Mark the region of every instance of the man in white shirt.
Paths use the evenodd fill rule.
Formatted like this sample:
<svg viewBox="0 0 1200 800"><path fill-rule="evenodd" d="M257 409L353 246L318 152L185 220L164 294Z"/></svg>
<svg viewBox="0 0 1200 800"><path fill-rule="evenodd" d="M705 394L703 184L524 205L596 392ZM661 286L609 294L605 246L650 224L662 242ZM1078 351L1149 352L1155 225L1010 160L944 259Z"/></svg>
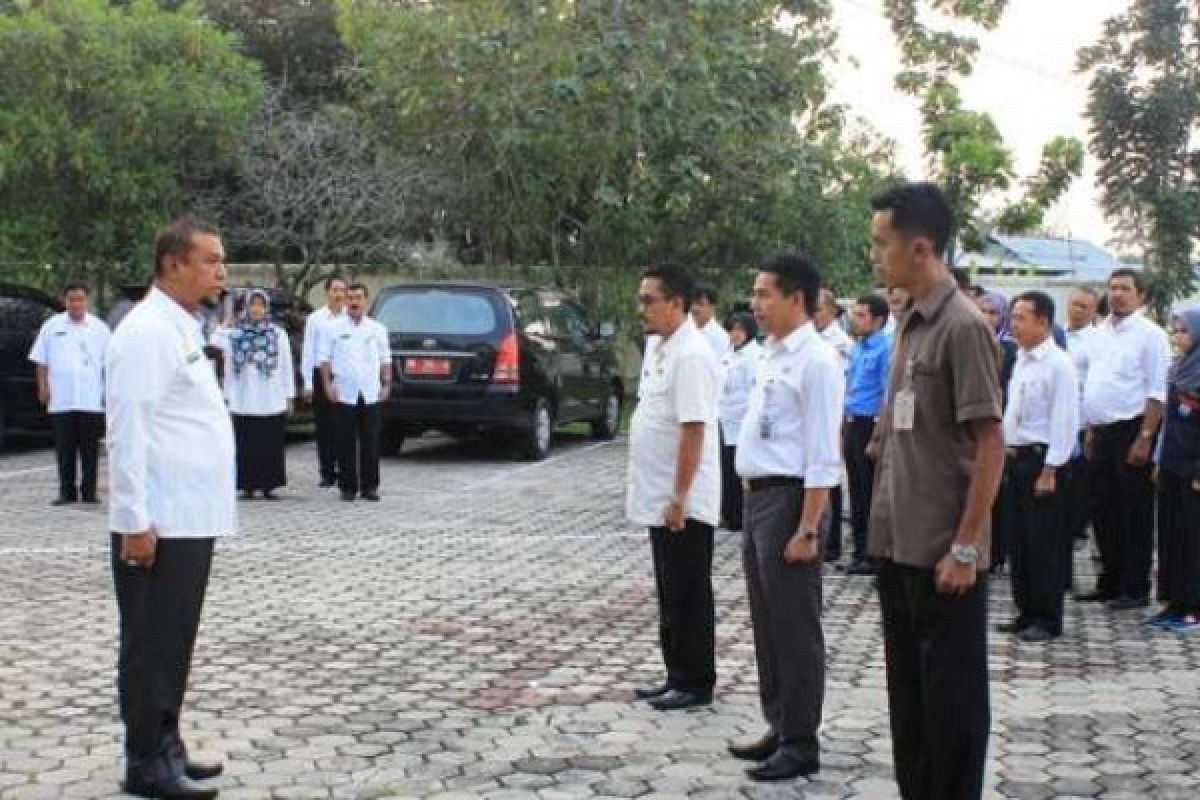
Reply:
<svg viewBox="0 0 1200 800"><path fill-rule="evenodd" d="M104 428L104 360L111 333L105 323L88 312L89 292L85 284L73 283L65 287L62 297L66 311L49 318L41 327L28 358L35 363L38 397L49 413L53 429L58 467L59 491L53 505L70 504L81 497L84 503L97 504L97 471L99 444ZM81 467L81 482L77 491L76 480L77 458Z"/></svg>
<svg viewBox="0 0 1200 800"><path fill-rule="evenodd" d="M338 480L342 500L350 502L358 495L371 502L378 502L379 472L380 402L389 396L393 369L388 333L382 324L366 315L368 290L362 283L353 283L346 287L347 310L345 316L330 325L319 358L323 386L328 397L335 405L335 423L337 447Z"/></svg>
<svg viewBox="0 0 1200 800"><path fill-rule="evenodd" d="M217 301L225 278L224 249L215 229L186 216L167 225L158 233L154 247L154 284L143 301L130 311L111 340L106 362L112 558L120 623L118 687L127 761L124 791L138 796L191 800L208 800L218 793L193 782L220 774L221 764L202 764L189 759L179 731L179 721L216 538L236 533L234 435L212 364L204 355L204 334L197 316L204 304Z"/></svg>
<svg viewBox="0 0 1200 800"><path fill-rule="evenodd" d="M760 700L769 731L754 743L729 746L734 757L763 762L747 771L754 780L775 781L810 775L819 769L819 732L824 694L826 654L821 620L822 596L820 525L831 489L841 482L840 434L845 378L838 354L819 337L813 322L821 276L805 254L782 255L758 268L751 307L767 336L737 444L736 465L746 485L743 557L754 636Z"/></svg>
<svg viewBox="0 0 1200 800"><path fill-rule="evenodd" d="M1078 384L1070 356L1056 345L1052 337L1054 301L1043 292L1031 291L1017 297L1011 316L1011 331L1019 347L1003 421L1010 506L1011 583L1017 618L999 627L1002 632L1017 634L1024 641L1043 642L1061 635L1063 619L1063 558L1071 553L1066 504L1067 465L1076 444L1079 429Z"/></svg>
<svg viewBox="0 0 1200 800"><path fill-rule="evenodd" d="M667 264L645 269L637 295L644 329L648 335L630 437L626 511L631 522L649 528L659 610L659 638L667 676L663 685L634 691L658 710L669 711L710 704L715 683L715 615L711 573L714 531L720 512L720 476L718 418L719 365L717 358L687 311L694 295L692 279L682 267Z"/></svg>
<svg viewBox="0 0 1200 800"><path fill-rule="evenodd" d="M346 281L335 275L327 278L324 284L327 304L309 315L305 324L301 363L304 385L304 399L312 403L314 418L320 477L319 486L324 489L334 486L337 480L336 447L334 416L334 406L326 395L320 373L319 355L324 341L332 324L344 317Z"/></svg>
<svg viewBox="0 0 1200 800"><path fill-rule="evenodd" d="M1088 365L1088 348L1098 330L1096 324L1099 296L1095 289L1084 286L1074 289L1068 299L1067 311L1066 348L1074 363L1079 389L1079 411L1080 432L1066 477L1067 526L1071 535L1064 543L1067 550L1064 560L1064 585L1069 590L1073 585L1073 560L1074 542L1087 540L1087 528L1091 521L1091 501L1088 462L1082 451L1083 417L1083 395Z"/></svg>
<svg viewBox="0 0 1200 800"><path fill-rule="evenodd" d="M817 308L813 318L816 329L822 340L831 346L838 355L844 372L848 368L850 355L854 341L837 321L842 312L833 293L827 289L821 289L819 294ZM843 496L841 484L831 488L827 526L828 538L825 550L825 561L830 562L838 561L842 555L843 512Z"/></svg>
<svg viewBox="0 0 1200 800"><path fill-rule="evenodd" d="M1088 348L1088 363L1083 402L1085 423L1084 452L1089 461L1094 520L1102 567L1095 591L1078 598L1086 602L1106 602L1114 610L1138 609L1148 605L1154 537L1154 497L1152 452L1163 415L1171 353L1167 333L1144 316L1142 309L1146 296L1142 274L1122 267L1114 271L1107 282L1111 315L1099 328Z"/></svg>
<svg viewBox="0 0 1200 800"><path fill-rule="evenodd" d="M716 289L710 286L699 286L695 291L691 304L690 313L695 326L704 337L718 359L723 358L730 348L730 342L728 333L716 318L718 295Z"/></svg>

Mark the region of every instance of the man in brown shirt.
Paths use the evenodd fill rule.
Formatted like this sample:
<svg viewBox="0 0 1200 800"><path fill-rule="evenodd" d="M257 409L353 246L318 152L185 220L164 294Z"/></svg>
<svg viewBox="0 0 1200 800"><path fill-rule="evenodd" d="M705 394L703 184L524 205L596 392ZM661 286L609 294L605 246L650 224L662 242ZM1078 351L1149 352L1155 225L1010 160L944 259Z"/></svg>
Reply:
<svg viewBox="0 0 1200 800"><path fill-rule="evenodd" d="M904 800L967 800L981 797L990 719L986 640L990 510L1000 481L1004 458L999 360L991 331L973 304L960 293L942 258L953 228L953 215L945 195L933 184L909 184L892 189L873 199L873 259L884 285L909 290L914 306L897 324L890 380L874 447L878 460L870 526L869 554L878 560L895 773Z"/></svg>

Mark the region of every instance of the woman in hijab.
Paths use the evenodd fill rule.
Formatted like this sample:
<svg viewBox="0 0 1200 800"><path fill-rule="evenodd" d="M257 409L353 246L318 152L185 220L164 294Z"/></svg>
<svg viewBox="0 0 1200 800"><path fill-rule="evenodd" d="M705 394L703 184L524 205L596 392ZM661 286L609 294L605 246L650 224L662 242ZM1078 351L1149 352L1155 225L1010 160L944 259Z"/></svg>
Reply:
<svg viewBox="0 0 1200 800"><path fill-rule="evenodd" d="M750 392L761 348L757 341L758 329L753 314L740 312L731 316L727 324L730 336L731 348L722 360L724 383L718 409L722 443L722 489L721 516L727 529L737 531L742 529L743 489L735 468L736 458L736 445L742 420L746 414Z"/></svg>
<svg viewBox="0 0 1200 800"><path fill-rule="evenodd" d="M1171 374L1157 461L1159 546L1158 551L1158 598L1163 604L1162 610L1148 620L1153 624L1178 632L1200 631L1200 309L1192 309L1178 316L1174 321L1173 336L1179 356Z"/></svg>
<svg viewBox="0 0 1200 800"><path fill-rule="evenodd" d="M1007 405L1008 389L1015 366L1018 347L1009 332L1009 304L1004 295L993 291L985 291L975 300L978 307L994 332L1001 355L1000 382L1003 406ZM993 505L991 518L992 538L992 573L996 574L1002 571L1006 563L1009 537L1011 494L1006 472Z"/></svg>
<svg viewBox="0 0 1200 800"><path fill-rule="evenodd" d="M295 393L295 382L290 344L285 330L271 320L268 295L263 290L252 290L246 295L244 312L234 325L218 332L214 338L223 353L223 379L226 398L233 419L237 452L237 486L247 500L260 490L265 499L276 500L274 490L286 484L285 444L287 419Z"/></svg>

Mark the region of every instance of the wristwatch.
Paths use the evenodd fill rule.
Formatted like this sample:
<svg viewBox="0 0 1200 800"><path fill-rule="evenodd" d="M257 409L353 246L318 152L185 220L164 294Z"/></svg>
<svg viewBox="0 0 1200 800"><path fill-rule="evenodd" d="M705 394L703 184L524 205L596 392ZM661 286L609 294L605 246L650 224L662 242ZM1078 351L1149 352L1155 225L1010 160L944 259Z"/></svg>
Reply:
<svg viewBox="0 0 1200 800"><path fill-rule="evenodd" d="M820 533L815 529L801 529L796 532L804 539L807 540L813 540L818 538Z"/></svg>
<svg viewBox="0 0 1200 800"><path fill-rule="evenodd" d="M969 544L954 544L951 548L951 555L955 561L961 564L976 564L979 560L980 554L979 550L975 545Z"/></svg>

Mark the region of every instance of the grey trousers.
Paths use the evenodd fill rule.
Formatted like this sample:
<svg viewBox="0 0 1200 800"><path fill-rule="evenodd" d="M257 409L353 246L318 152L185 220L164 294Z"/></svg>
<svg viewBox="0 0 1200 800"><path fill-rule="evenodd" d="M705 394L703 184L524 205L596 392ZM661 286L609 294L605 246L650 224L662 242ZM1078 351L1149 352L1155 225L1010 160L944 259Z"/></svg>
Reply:
<svg viewBox="0 0 1200 800"><path fill-rule="evenodd" d="M825 645L821 619L822 599L821 554L810 563L788 564L783 557L785 546L798 527L803 503L803 488L773 487L745 494L743 557L753 627L761 706L767 723L780 738L781 746L803 757L818 755L817 733L821 720L825 686Z"/></svg>

